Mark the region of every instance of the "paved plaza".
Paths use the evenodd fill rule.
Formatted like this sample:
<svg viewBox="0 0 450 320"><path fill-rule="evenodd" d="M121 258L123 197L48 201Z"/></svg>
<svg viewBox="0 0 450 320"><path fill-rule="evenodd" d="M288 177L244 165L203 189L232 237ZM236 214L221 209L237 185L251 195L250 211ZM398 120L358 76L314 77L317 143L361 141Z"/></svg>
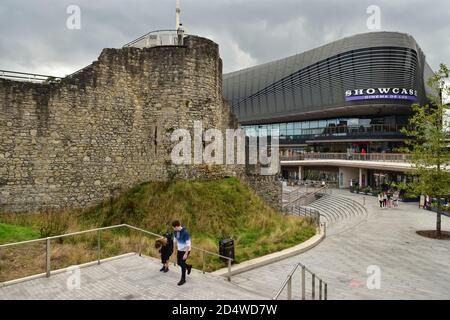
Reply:
<svg viewBox="0 0 450 320"><path fill-rule="evenodd" d="M158 260L152 258L135 255L131 255L114 260L105 262L101 264L80 269L81 280L79 289L73 288L74 282L70 282L70 274L65 272L53 275L49 278L40 278L0 288L0 299L56 299L60 300L73 299L91 300L95 299L104 300L133 300L137 299L170 300L189 300L258 299L263 299L260 295L242 289L220 277L209 275L203 275L199 270L193 270L187 278L187 283L182 286L177 286L180 276L180 268L171 266L171 270L167 273L158 272L161 266Z"/></svg>
<svg viewBox="0 0 450 320"><path fill-rule="evenodd" d="M400 203L400 207L380 210L376 197L366 196L367 215L347 220L343 218L330 226L327 238L318 246L307 252L233 277L231 284L222 278L211 275L204 275L195 269L189 277L187 284L180 288L176 284L179 279L179 270L173 267L168 274L159 273L160 263L155 259L134 255L103 263L99 266L81 268L81 288L72 290L67 289L68 273L63 273L0 288L0 299L213 299L269 299L273 297L292 268L297 262L301 262L328 283L328 299L450 299L450 241L427 239L416 234L415 230L435 228L435 213L417 209L417 204ZM367 289L366 282L369 275L366 270L370 266L377 266L381 273L380 289ZM333 190L335 195L343 195L362 202L362 195L354 195L346 191ZM300 280L298 274L293 283L294 297L300 297ZM443 216L443 228L450 231L450 218ZM284 292L281 298L285 298Z"/></svg>
<svg viewBox="0 0 450 320"><path fill-rule="evenodd" d="M309 251L298 256L233 277L233 281L244 288L252 288L268 297L277 291L288 273L297 262L301 262L328 283L328 299L450 299L450 241L429 239L416 235L415 230L435 228L436 213L418 209L416 204L400 203L400 208L379 209L376 197L365 196L368 215L359 221L341 221L334 226L330 226L329 235L321 244ZM369 290L366 285L368 277L367 268L371 266L379 266L381 274L381 288ZM347 191L333 190L333 193L353 198L357 201L363 202L363 195L353 195ZM442 216L443 229L450 230L450 218ZM293 289L300 292L299 282L294 279ZM348 227L342 226L348 223Z"/></svg>

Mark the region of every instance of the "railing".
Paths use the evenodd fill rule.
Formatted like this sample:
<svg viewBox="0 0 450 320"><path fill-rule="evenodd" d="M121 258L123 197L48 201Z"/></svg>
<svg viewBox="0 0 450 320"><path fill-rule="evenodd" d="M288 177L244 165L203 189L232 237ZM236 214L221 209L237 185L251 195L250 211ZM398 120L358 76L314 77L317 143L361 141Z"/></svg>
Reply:
<svg viewBox="0 0 450 320"><path fill-rule="evenodd" d="M288 202L285 206L288 206L293 204L305 206L309 204L317 199L317 196L320 196L324 194L329 194L332 192L331 191L326 184L318 189L315 189L314 191L306 193L301 192L300 188L295 189L286 195Z"/></svg>
<svg viewBox="0 0 450 320"><path fill-rule="evenodd" d="M312 208L294 204L285 208L284 211L292 215L296 215L298 216L305 217L312 220L318 227L320 224L320 214L319 210Z"/></svg>
<svg viewBox="0 0 450 320"><path fill-rule="evenodd" d="M328 153L313 152L309 153L300 153L293 155L280 157L281 161L289 161L312 160L324 160L326 159L341 160L373 161L388 162L409 162L412 156L409 154L385 153L368 153L364 154L358 153Z"/></svg>
<svg viewBox="0 0 450 320"><path fill-rule="evenodd" d="M385 124L372 124L374 125L358 126L340 126L321 128L302 129L302 135L306 136L319 137L339 136L342 135L347 136L351 135L372 134L379 134L400 133L401 129L407 127L407 125Z"/></svg>
<svg viewBox="0 0 450 320"><path fill-rule="evenodd" d="M47 75L28 73L11 71L4 70L0 70L0 78L8 79L18 81L22 81L35 82L39 83L49 81L57 81L61 80L61 78Z"/></svg>
<svg viewBox="0 0 450 320"><path fill-rule="evenodd" d="M128 43L123 46L124 48L129 47L143 48L147 47L162 46L170 46L183 45L179 42L187 35L183 32L180 32L176 30L156 30L158 31L153 31L146 34ZM181 39L179 38L181 35Z"/></svg>
<svg viewBox="0 0 450 320"><path fill-rule="evenodd" d="M316 287L318 287L318 300L327 300L328 292L328 284L307 268L301 263L297 263L297 264L289 274L281 287L277 293L273 298L273 300L278 300L286 287L287 287L287 300L293 300L293 278L297 270L301 267L301 293L299 296L302 300L306 300L306 289L307 275L309 275L311 279L311 290L310 292L312 300L316 300Z"/></svg>
<svg viewBox="0 0 450 320"><path fill-rule="evenodd" d="M314 221L317 226L320 226L320 212L316 209L305 207L314 201L318 199L317 198L326 194L331 194L331 190L326 185L318 189L308 193L299 193L300 188L297 189L290 192L287 197L287 202L289 203L283 205L283 212L308 218Z"/></svg>
<svg viewBox="0 0 450 320"><path fill-rule="evenodd" d="M35 276L43 275L42 276L50 277L52 269L51 264L52 255L51 254L51 240L60 239L67 237L97 232L97 264L101 264L101 243L102 231L121 228L126 228L140 232L142 234L157 237L161 237L163 236L143 229L125 224L118 225L107 227L97 228L83 231L75 232L62 235L54 236L32 240L0 245L0 250L3 249L35 243L45 242L46 258L45 269L45 273L36 275ZM205 275L206 256L209 255L215 256L227 260L228 268L227 279L231 282L231 265L233 260L234 259L193 246L190 248L201 252L203 264L202 271ZM137 252L141 257L142 251L143 235L142 235L139 240ZM0 282L0 287L3 285Z"/></svg>

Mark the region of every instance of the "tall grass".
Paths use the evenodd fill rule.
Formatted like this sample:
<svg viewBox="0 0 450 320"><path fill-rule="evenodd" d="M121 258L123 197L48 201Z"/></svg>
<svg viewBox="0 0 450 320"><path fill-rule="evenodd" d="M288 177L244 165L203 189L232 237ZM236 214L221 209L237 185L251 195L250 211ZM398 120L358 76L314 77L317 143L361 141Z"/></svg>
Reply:
<svg viewBox="0 0 450 320"><path fill-rule="evenodd" d="M218 253L218 241L224 238L232 238L235 242L236 263L284 249L305 241L315 234L315 228L309 221L298 217L285 216L275 211L258 197L249 187L233 177L219 180L205 181L186 181L152 182L137 186L113 200L82 211L75 210L56 213L39 213L28 215L18 215L4 214L0 215L0 222L28 227L36 231L43 237L90 228L108 226L124 223L140 227L159 234L172 230L171 225L172 220L180 220L190 233L195 247ZM57 242L54 246L55 268L96 260L97 235L93 234L80 237L68 238L61 242ZM154 238L146 236L142 237L133 232L122 230L106 231L102 236L102 258L136 250L139 241L143 241L142 249L144 254L157 257L159 253L153 248ZM215 257L207 256L206 267L208 272L221 267L225 264ZM202 268L202 255L194 250L190 258L191 263L198 268Z"/></svg>

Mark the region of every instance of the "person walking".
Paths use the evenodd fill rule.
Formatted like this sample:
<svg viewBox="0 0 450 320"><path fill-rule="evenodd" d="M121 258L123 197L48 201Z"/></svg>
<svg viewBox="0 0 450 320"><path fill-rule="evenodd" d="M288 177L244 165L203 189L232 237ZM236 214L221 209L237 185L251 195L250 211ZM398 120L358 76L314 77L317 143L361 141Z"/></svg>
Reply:
<svg viewBox="0 0 450 320"><path fill-rule="evenodd" d="M392 201L391 199L392 197L391 190L389 190L386 195L387 197L387 205L390 209L392 205Z"/></svg>
<svg viewBox="0 0 450 320"><path fill-rule="evenodd" d="M179 286L183 285L186 281L186 270L188 275L191 273L192 265L187 264L187 260L190 254L191 246L191 242L189 233L187 229L181 226L181 224L178 220L174 220L172 224L174 231L174 241L177 246L177 262L181 269L182 273L180 281L178 283Z"/></svg>
<svg viewBox="0 0 450 320"><path fill-rule="evenodd" d="M399 191L397 190L395 190L393 194L393 202L395 208L396 206L396 209L399 205Z"/></svg>
<svg viewBox="0 0 450 320"><path fill-rule="evenodd" d="M167 273L169 270L169 262L170 258L173 253L173 236L170 232L166 232L164 236L156 240L155 244L155 248L160 250L159 251L161 256L161 261L163 265L163 267L159 270L162 272Z"/></svg>
<svg viewBox="0 0 450 320"><path fill-rule="evenodd" d="M378 199L380 208L383 208L383 195L380 191L380 193L378 193Z"/></svg>

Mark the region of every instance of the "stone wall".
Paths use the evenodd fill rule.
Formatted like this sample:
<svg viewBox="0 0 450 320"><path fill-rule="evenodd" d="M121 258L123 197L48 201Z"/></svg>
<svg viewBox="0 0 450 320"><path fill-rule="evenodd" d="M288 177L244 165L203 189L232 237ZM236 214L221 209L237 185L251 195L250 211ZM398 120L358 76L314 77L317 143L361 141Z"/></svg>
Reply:
<svg viewBox="0 0 450 320"><path fill-rule="evenodd" d="M275 175L260 175L261 167L258 165L247 165L245 169L245 174L241 179L247 183L263 200L272 206L275 210L282 211L282 184L279 173Z"/></svg>
<svg viewBox="0 0 450 320"><path fill-rule="evenodd" d="M175 128L192 128L195 120L202 120L204 128L233 128L238 125L222 96L222 65L217 44L204 38L187 37L184 46L155 47L143 49L131 48L103 50L97 61L77 74L67 77L56 83L38 84L0 79L0 210L17 212L38 210L49 208L82 207L104 200L119 191L145 181L158 181L167 179L175 171L178 177L190 179L217 178L242 174L242 166L172 166L170 159L170 152L173 146L169 136Z"/></svg>

